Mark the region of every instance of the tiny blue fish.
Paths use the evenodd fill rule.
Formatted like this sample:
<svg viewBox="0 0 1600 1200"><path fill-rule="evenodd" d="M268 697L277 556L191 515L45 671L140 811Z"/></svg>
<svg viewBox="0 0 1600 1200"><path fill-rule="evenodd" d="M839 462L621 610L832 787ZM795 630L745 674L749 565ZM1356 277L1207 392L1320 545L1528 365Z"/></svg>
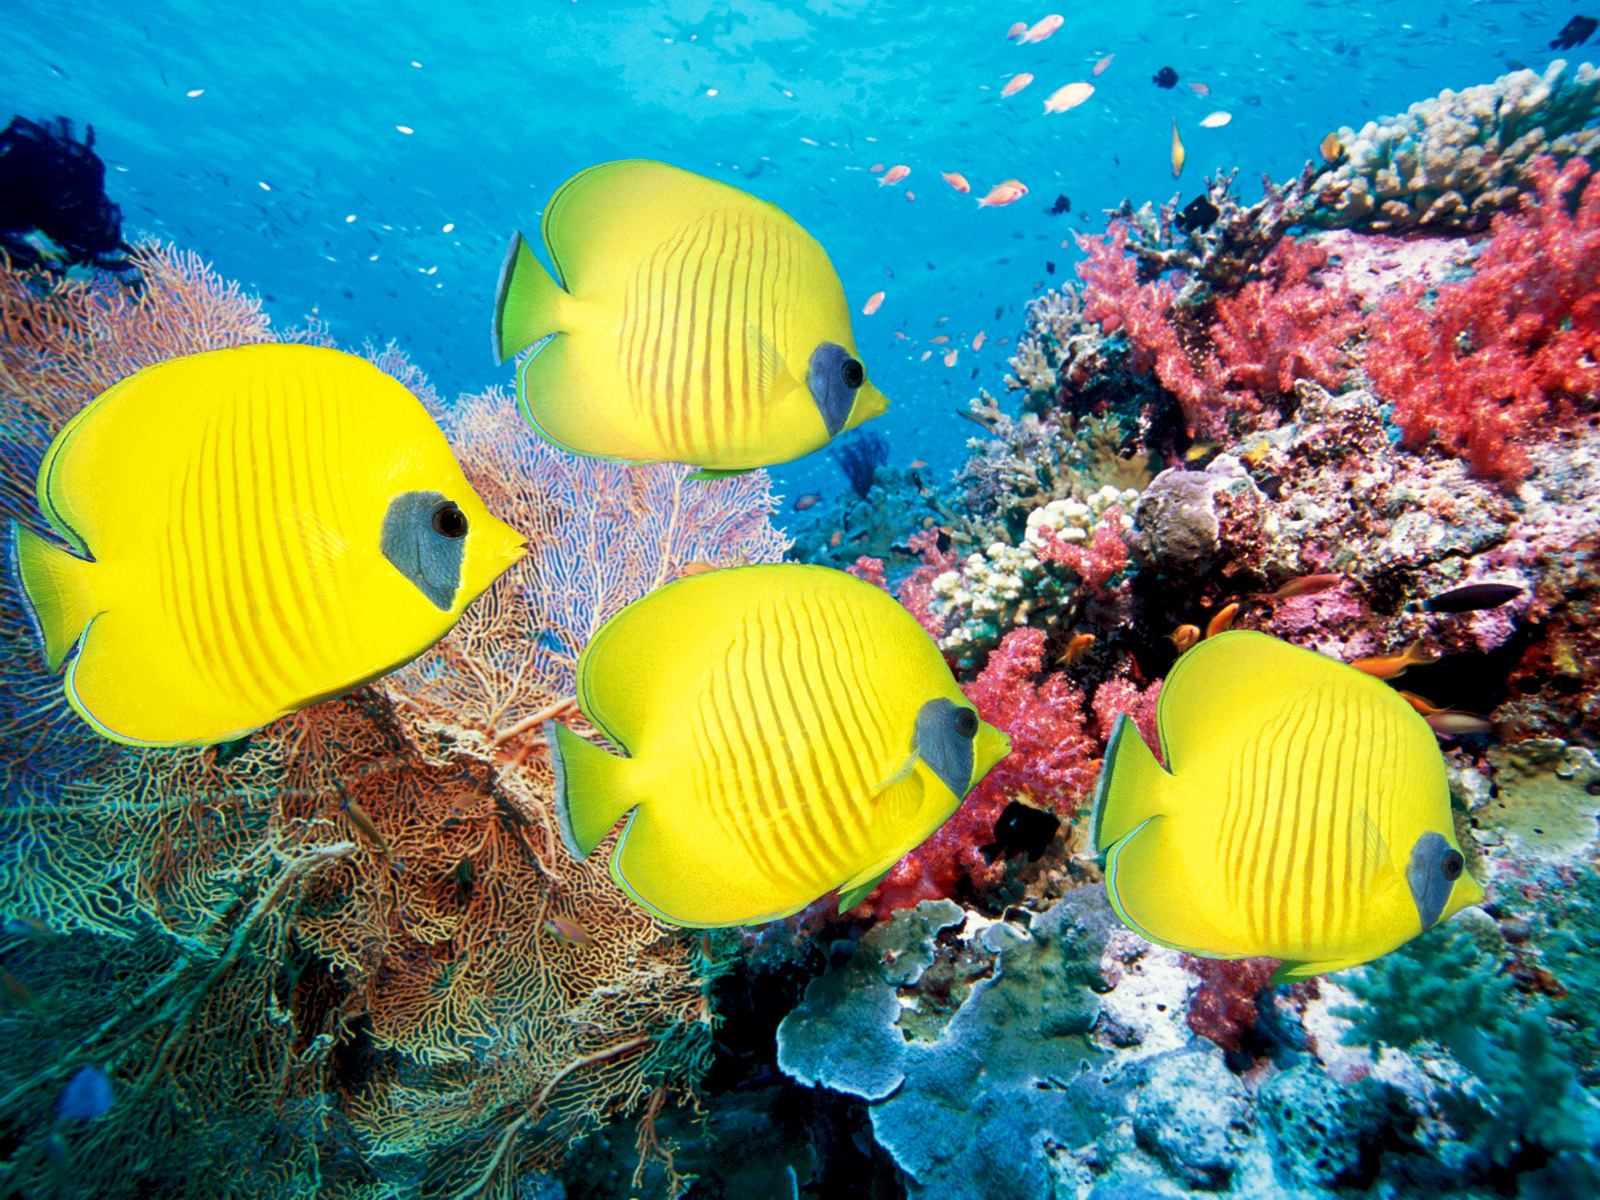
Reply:
<svg viewBox="0 0 1600 1200"><path fill-rule="evenodd" d="M114 1099L111 1081L101 1070L93 1066L87 1066L80 1069L70 1080L58 1099L54 1110L56 1119L62 1121L90 1120L103 1115L112 1107Z"/></svg>

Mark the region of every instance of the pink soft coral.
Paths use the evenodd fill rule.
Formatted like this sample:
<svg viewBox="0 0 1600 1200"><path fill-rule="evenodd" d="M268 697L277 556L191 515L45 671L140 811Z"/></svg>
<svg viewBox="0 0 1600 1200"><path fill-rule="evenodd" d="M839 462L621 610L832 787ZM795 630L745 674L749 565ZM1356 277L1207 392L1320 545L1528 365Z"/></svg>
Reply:
<svg viewBox="0 0 1600 1200"><path fill-rule="evenodd" d="M1075 810L1094 785L1099 770L1098 745L1084 730L1084 694L1068 685L1063 675L1053 674L1036 686L1032 680L1043 670L1046 636L1041 630L1021 628L1007 635L976 680L963 689L983 718L1011 736L1011 753L972 790L953 816L924 843L901 860L865 903L878 918L926 899L948 896L964 874L980 887L996 881L1003 872L1003 864L988 864L979 847L992 841L994 823L1009 802L1016 800L1066 816Z"/></svg>
<svg viewBox="0 0 1600 1200"><path fill-rule="evenodd" d="M1089 591L1103 598L1108 581L1126 568L1129 561L1128 549L1121 535L1121 509L1109 509L1096 529L1089 546L1081 546L1061 540L1053 531L1045 528L1038 553L1039 559L1060 564L1077 574Z"/></svg>
<svg viewBox="0 0 1600 1200"><path fill-rule="evenodd" d="M1365 363L1377 390L1395 404L1395 420L1412 448L1434 443L1466 460L1474 474L1512 489L1526 477L1531 463L1520 441L1573 416L1573 398L1600 395L1600 187L1589 181L1590 167L1583 158L1573 158L1559 171L1554 159L1543 157L1532 166L1537 194L1523 197L1521 213L1495 216L1492 239L1478 257L1472 278L1440 287L1432 309L1423 306L1424 287L1416 283L1381 305Z"/></svg>
<svg viewBox="0 0 1600 1200"><path fill-rule="evenodd" d="M902 583L898 593L898 600L936 641L944 635L946 619L932 611L931 605L934 598L932 582L937 576L954 568L958 555L947 540L945 550L940 550L939 541L949 536L937 528L913 534L907 539L910 550L921 557L921 562Z"/></svg>

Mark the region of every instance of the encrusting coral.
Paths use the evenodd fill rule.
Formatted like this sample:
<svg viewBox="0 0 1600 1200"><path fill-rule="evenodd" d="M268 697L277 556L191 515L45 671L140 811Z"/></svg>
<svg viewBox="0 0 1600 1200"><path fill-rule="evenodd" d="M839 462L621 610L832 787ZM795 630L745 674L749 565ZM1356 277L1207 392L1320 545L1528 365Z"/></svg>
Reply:
<svg viewBox="0 0 1600 1200"><path fill-rule="evenodd" d="M559 847L539 723L553 715L573 720L572 663L587 637L614 611L695 563L775 560L788 544L767 520L774 507L763 473L711 484L686 480L686 467L626 467L573 458L537 442L501 391L440 411L464 469L488 504L530 537L530 553L429 653L373 686L281 719L239 746L177 751L129 749L98 739L68 711L29 643L17 595L5 591L6 805L0 808L0 914L8 919L0 960L22 988L53 999L52 963L149 964L110 1004L63 1005L45 1023L31 1010L0 1015L6 1042L52 1046L0 1069L0 1116L23 1147L0 1163L0 1191L33 1188L54 1170L49 1106L76 1068L96 1064L124 1099L107 1119L68 1132L77 1185L102 1197L155 1188L168 1195L237 1192L234 1130L284 1126L279 1142L260 1151L260 1194L306 1193L335 1178L348 1195L399 1184L433 1195L511 1195L518 1172L556 1163L575 1134L663 1089L691 1089L705 1066L711 1024L697 952L628 902L606 876L606 847L577 864ZM40 454L64 419L120 376L168 356L274 338L258 307L190 256L148 245L135 251L146 284L137 295L103 283L50 284L19 272L0 272L0 425L7 431L0 479L5 515L37 523L29 498ZM554 918L581 927L589 945L554 937ZM390 369L410 367L392 349L377 356Z"/></svg>
<svg viewBox="0 0 1600 1200"><path fill-rule="evenodd" d="M1562 161L1593 158L1600 150L1600 132L1590 124L1600 112L1600 72L1585 62L1569 73L1565 60L1556 59L1541 74L1523 69L1489 83L1443 93L1410 106L1405 113L1368 122L1358 131L1347 126L1337 131L1345 158L1316 181L1316 204L1305 213L1306 223L1323 227L1352 227L1367 232L1400 232L1417 228L1450 233L1484 229L1496 212L1516 210L1518 196L1539 186L1533 164L1544 154Z"/></svg>

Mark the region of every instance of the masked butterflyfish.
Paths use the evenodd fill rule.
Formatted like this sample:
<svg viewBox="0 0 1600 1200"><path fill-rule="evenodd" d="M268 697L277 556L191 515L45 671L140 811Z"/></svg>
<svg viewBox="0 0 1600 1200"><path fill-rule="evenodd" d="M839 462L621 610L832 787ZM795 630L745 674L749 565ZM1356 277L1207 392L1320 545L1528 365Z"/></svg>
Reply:
<svg viewBox="0 0 1600 1200"><path fill-rule="evenodd" d="M582 711L619 753L602 750L560 724L546 726L557 778L557 812L565 843L575 858L586 858L620 819L628 819L609 862L614 881L651 913L675 925L701 927L757 923L784 917L837 888L841 912L859 903L899 859L936 830L1010 747L1005 735L982 720L962 694L935 643L885 591L840 571L802 564L740 566L688 577L655 590L608 621L581 652L575 676Z"/></svg>
<svg viewBox="0 0 1600 1200"><path fill-rule="evenodd" d="M487 511L424 407L401 384L363 359L318 346L254 345L182 357L143 369L101 394L62 428L43 457L36 490L43 515L72 552L12 521L12 561L52 673L68 662L64 688L70 703L95 730L118 741L149 745L201 745L229 741L311 703L343 694L413 659L450 631L468 604L525 553L525 539Z"/></svg>
<svg viewBox="0 0 1600 1200"><path fill-rule="evenodd" d="M545 270L520 234L514 235L500 276L493 329L494 353L502 363L537 345L517 371L517 393L524 415L544 439L577 453L623 461L674 461L698 465L705 475L733 473L799 458L887 409L887 399L870 383L856 350L844 289L823 247L781 209L731 186L656 161L628 160L592 166L561 185L544 210L541 234L560 283Z"/></svg>
<svg viewBox="0 0 1600 1200"><path fill-rule="evenodd" d="M1484 897L1484 889L1467 871L1454 833L1445 768L1432 730L1401 695L1375 678L1325 656L1252 631L1231 631L1206 639L1178 659L1161 690L1157 713L1163 768L1127 717L1120 718L1110 740L1095 797L1092 842L1104 857L1108 897L1125 924L1151 941L1210 958L1273 957L1284 960L1276 979L1305 977L1357 965L1385 954Z"/></svg>

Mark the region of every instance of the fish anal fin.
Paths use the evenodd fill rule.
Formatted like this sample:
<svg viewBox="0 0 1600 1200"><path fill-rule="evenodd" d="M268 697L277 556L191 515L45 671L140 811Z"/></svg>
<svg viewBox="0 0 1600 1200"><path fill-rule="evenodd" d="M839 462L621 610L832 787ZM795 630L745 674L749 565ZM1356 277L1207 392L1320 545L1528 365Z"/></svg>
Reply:
<svg viewBox="0 0 1600 1200"><path fill-rule="evenodd" d="M844 914L859 905L887 876L892 866L869 879L842 887L839 892L838 911Z"/></svg>
<svg viewBox="0 0 1600 1200"><path fill-rule="evenodd" d="M1313 962L1298 962L1286 960L1282 962L1269 981L1269 985L1293 982L1342 970L1359 965L1368 960L1359 958Z"/></svg>
<svg viewBox="0 0 1600 1200"><path fill-rule="evenodd" d="M1108 897L1119 918L1131 929L1151 942L1207 957L1229 949L1218 944L1219 939L1203 916L1209 898L1192 895L1185 886L1185 873L1180 869L1184 848L1178 845L1173 818L1158 815L1150 817L1106 850L1105 877Z"/></svg>
<svg viewBox="0 0 1600 1200"><path fill-rule="evenodd" d="M712 481L739 476L747 474L756 468L717 469L701 467L687 474L685 479L695 481Z"/></svg>

